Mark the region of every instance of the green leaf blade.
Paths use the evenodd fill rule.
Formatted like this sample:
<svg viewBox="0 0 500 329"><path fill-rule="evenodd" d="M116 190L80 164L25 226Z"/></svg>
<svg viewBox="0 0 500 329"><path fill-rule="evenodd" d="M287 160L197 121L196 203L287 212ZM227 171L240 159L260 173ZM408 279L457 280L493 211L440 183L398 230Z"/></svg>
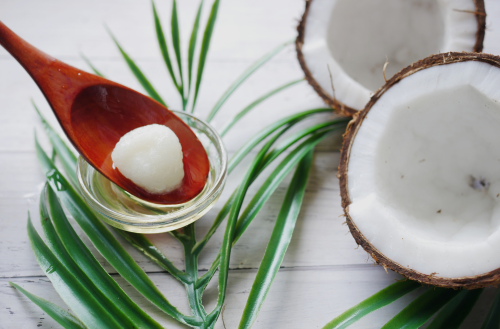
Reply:
<svg viewBox="0 0 500 329"><path fill-rule="evenodd" d="M323 329L341 329L346 328L366 315L395 301L403 296L422 286L417 282L409 280L397 282L385 288L353 307L343 313L324 326Z"/></svg>
<svg viewBox="0 0 500 329"><path fill-rule="evenodd" d="M237 188L226 202L222 208L219 212L211 227L203 239L198 242L194 247L192 252L198 254L199 254L208 241L213 235L222 222L230 212L232 208L234 202L237 196L238 188ZM285 133L290 126L286 127L278 127L275 132L274 136L268 141L260 151L259 154L266 153L269 149L282 134ZM255 180L258 175L263 169L262 161L260 161L254 165L261 171L257 172L255 171L251 177L248 183L251 184ZM264 159L265 155L261 158ZM248 169L252 171L252 168Z"/></svg>
<svg viewBox="0 0 500 329"><path fill-rule="evenodd" d="M90 328L118 328L119 325L109 314L67 269L59 261L45 244L36 231L29 218L27 227L29 239L36 258L40 266L52 283L58 293L65 302L85 325Z"/></svg>
<svg viewBox="0 0 500 329"><path fill-rule="evenodd" d="M219 293L216 307L209 315L209 324L213 324L220 314L225 297L229 268L229 263L238 216L242 206L244 198L251 183L251 181L262 160L269 149L279 136L279 135L270 139L261 149L252 162L243 179L236 191L234 199L229 212L229 216L221 248L219 253L210 270L214 270L218 267L214 264L219 263ZM204 282L201 287L205 287L205 279L213 276L213 272L208 271L200 281Z"/></svg>
<svg viewBox="0 0 500 329"><path fill-rule="evenodd" d="M483 289L477 289L473 290L463 290L446 305L440 312L427 328L428 329L458 329L469 314L483 291Z"/></svg>
<svg viewBox="0 0 500 329"><path fill-rule="evenodd" d="M193 73L192 70L196 45L198 34L202 8L203 6L204 0L201 0L200 3L195 20L192 31L189 44L188 53L188 99L191 91Z"/></svg>
<svg viewBox="0 0 500 329"><path fill-rule="evenodd" d="M32 103L34 107L39 116L44 127L46 133L49 138L51 143L59 157L59 158L64 169L74 187L78 187L76 172L76 165L77 159L75 155L61 138L50 125L46 120L39 110L33 100Z"/></svg>
<svg viewBox="0 0 500 329"><path fill-rule="evenodd" d="M272 96L298 83L304 81L302 77L301 79L295 80L287 83L274 89L260 97L256 100L247 106L241 111L224 127L220 133L221 136L223 136L242 118L255 107Z"/></svg>
<svg viewBox="0 0 500 329"><path fill-rule="evenodd" d="M106 25L107 30L120 52L123 58L129 67L131 71L141 85L150 97L165 106L167 106L166 104L146 77L137 65L129 56L123 49L115 37Z"/></svg>
<svg viewBox="0 0 500 329"><path fill-rule="evenodd" d="M54 227L52 224L47 204L48 203L46 190L50 188L46 184L40 196L40 215L42 227L49 247L54 254L58 259L73 275L96 299L110 315L114 318L116 322L123 326L129 326L133 325L128 318L128 317L115 307L113 303L99 290L89 278L72 259L56 232Z"/></svg>
<svg viewBox="0 0 500 329"><path fill-rule="evenodd" d="M282 44L260 58L242 73L229 87L220 98L214 106L205 121L209 122L213 119L219 110L226 101L243 82L250 77L253 73L277 54L287 46L295 42L295 38Z"/></svg>
<svg viewBox="0 0 500 329"><path fill-rule="evenodd" d="M255 217L257 213L272 194L279 184L300 160L320 142L327 134L323 133L311 137L293 151L281 162L264 183L244 211L238 220L238 216L245 194L251 179L258 170L258 166L269 148L272 144L268 142L266 145L256 157L246 174L242 184L240 185L230 212L221 250L209 271L200 279L204 282L209 277L213 276L212 271L217 267L215 263L219 263L219 296L216 307L209 315L209 321L215 321L220 313L224 301L229 267L229 260L232 248Z"/></svg>
<svg viewBox="0 0 500 329"><path fill-rule="evenodd" d="M333 111L329 108L321 108L317 109L314 109L301 112L286 117L270 125L261 131L245 143L233 156L230 160L228 164L228 173L232 172L234 169L243 159L250 151L266 138L278 129L285 126L295 124L295 123L315 114L331 112Z"/></svg>
<svg viewBox="0 0 500 329"><path fill-rule="evenodd" d="M58 306L44 299L32 294L13 282L8 283L15 288L23 294L39 307L53 319L63 327L67 329L86 329L82 322L70 313Z"/></svg>
<svg viewBox="0 0 500 329"><path fill-rule="evenodd" d="M500 289L497 289L497 292L493 302L487 315L486 318L481 327L481 329L498 329L500 326Z"/></svg>
<svg viewBox="0 0 500 329"><path fill-rule="evenodd" d="M150 317L131 300L120 287L103 268L73 229L66 216L54 192L49 185L42 192L40 203L42 222L42 226L50 244L56 255L61 261L78 279L100 302L108 311L122 326L127 327L136 326L148 328L162 328L159 324ZM52 221L55 226L52 226Z"/></svg>
<svg viewBox="0 0 500 329"><path fill-rule="evenodd" d="M92 242L96 248L113 267L130 283L143 295L159 308L172 317L182 323L194 325L199 324L199 321L195 320L190 317L183 314L170 304L144 272L135 262L104 225L94 214L81 198L67 182L41 148L37 141L35 145L38 157L50 185L59 198L61 202L77 222Z"/></svg>
<svg viewBox="0 0 500 329"><path fill-rule="evenodd" d="M290 242L300 210L305 192L314 152L310 151L299 163L288 189L269 242L249 295L239 326L240 329L247 329L251 327L257 316L283 260L286 251Z"/></svg>
<svg viewBox="0 0 500 329"><path fill-rule="evenodd" d="M280 163L269 176L259 189L247 206L239 218L234 235L233 244L235 244L256 216L260 210L291 170L296 166L298 162L308 154L316 145L328 135L329 131L318 133L313 135L303 142L286 157Z"/></svg>
<svg viewBox="0 0 500 329"><path fill-rule="evenodd" d="M452 289L438 288L430 287L427 291L412 302L392 319L381 328L384 329L394 329L398 328L405 329L416 329L423 325L430 318L460 292Z"/></svg>
<svg viewBox="0 0 500 329"><path fill-rule="evenodd" d="M195 86L194 96L193 101L191 112L194 112L194 110L198 96L199 91L204 70L204 68L209 48L213 31L217 17L219 5L220 0L215 0L212 6L211 12L207 23L205 29L202 42L201 47L198 63L197 76Z"/></svg>
<svg viewBox="0 0 500 329"><path fill-rule="evenodd" d="M168 71L173 82L181 97L183 97L181 92L180 87L174 72L166 40L160 20L153 0L152 2L152 6L154 18L156 35L160 50Z"/></svg>
<svg viewBox="0 0 500 329"><path fill-rule="evenodd" d="M277 148L270 152L268 152L259 165L259 169L252 178L251 182L253 182L262 171L281 154L298 141L307 135L312 134L330 126L337 126L339 127L331 130L332 131L343 128L347 123L349 119L338 119L328 122L319 124L300 131L291 136ZM198 242L193 248L193 252L199 254L203 248L229 213L231 207L237 192L235 191L226 202L219 212L211 227L203 239ZM281 136L288 128L299 121L292 120L290 124L285 120L283 124L288 124L286 125L272 125L271 129L267 129L257 135L256 143L255 145L259 143L271 133L276 133L274 140ZM245 152L249 152L250 147L244 146L241 150L245 150ZM204 277L203 281L212 274L208 273L202 277ZM241 153L242 158L247 153ZM233 161L232 169L235 166ZM214 269L210 269L209 272L213 270Z"/></svg>
<svg viewBox="0 0 500 329"><path fill-rule="evenodd" d="M181 97L184 97L183 90L183 77L182 62L180 44L180 33L179 28L177 8L177 4L176 0L174 0L172 5L171 28L172 42L176 58L178 69L180 80L180 89L182 93Z"/></svg>
<svg viewBox="0 0 500 329"><path fill-rule="evenodd" d="M268 165L275 159L289 148L294 144L299 141L303 138L311 134L330 129L332 132L340 129L345 131L349 119L339 118L341 119L337 119L325 122L309 127L297 132L290 136L284 141L270 152L269 152L263 160L263 166L262 170Z"/></svg>
<svg viewBox="0 0 500 329"><path fill-rule="evenodd" d="M80 53L80 56L97 76L99 76L105 78L105 77L92 63L83 53Z"/></svg>
<svg viewBox="0 0 500 329"><path fill-rule="evenodd" d="M118 233L136 248L153 261L172 275L173 277L182 282L186 282L185 273L176 268L171 261L155 246L143 235L141 234L129 232L117 229L116 232Z"/></svg>

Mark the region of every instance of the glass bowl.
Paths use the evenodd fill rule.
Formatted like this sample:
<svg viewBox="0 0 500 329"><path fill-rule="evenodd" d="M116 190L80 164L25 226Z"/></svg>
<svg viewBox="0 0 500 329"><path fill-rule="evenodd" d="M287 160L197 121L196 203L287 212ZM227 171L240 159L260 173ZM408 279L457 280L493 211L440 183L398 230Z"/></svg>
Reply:
<svg viewBox="0 0 500 329"><path fill-rule="evenodd" d="M205 148L209 159L210 167L207 183L201 193L191 200L182 204L170 205L164 205L147 202L128 193L110 181L89 164L81 156L78 160L77 171L78 182L85 200L100 218L110 225L123 230L140 233L159 233L174 230L185 226L195 221L204 215L217 201L223 189L227 174L227 154L220 136L212 127L203 121L184 112L172 111L193 130Z"/></svg>

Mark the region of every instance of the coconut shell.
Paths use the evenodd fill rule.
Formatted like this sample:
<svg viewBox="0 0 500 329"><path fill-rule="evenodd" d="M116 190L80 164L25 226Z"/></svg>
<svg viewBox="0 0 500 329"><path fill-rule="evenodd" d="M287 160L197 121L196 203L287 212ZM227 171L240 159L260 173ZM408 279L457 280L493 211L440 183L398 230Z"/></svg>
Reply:
<svg viewBox="0 0 500 329"><path fill-rule="evenodd" d="M349 214L349 206L351 202L348 189L348 171L350 152L352 146L358 130L369 111L382 95L390 88L404 78L421 70L435 66L468 61L478 61L487 63L496 67L500 68L500 57L484 53L449 52L430 56L411 65L405 68L395 75L371 97L364 109L355 114L348 126L345 134L341 154L338 177L340 182L340 187L342 202L342 207L344 211L350 231L358 245L362 246L364 250L370 254L375 261L386 269L390 269L412 280L431 285L450 288L460 288L473 289L500 284L500 268L480 275L467 277L455 278L440 277L434 274L424 274L403 266L395 262L388 258L379 251L368 241L352 219Z"/></svg>
<svg viewBox="0 0 500 329"><path fill-rule="evenodd" d="M345 105L329 94L322 88L314 78L305 61L302 49L304 42L305 28L310 6L313 0L305 0L305 11L297 28L298 34L296 41L296 51L298 60L308 82L327 105L333 108L336 113L347 116L353 116L358 110ZM477 26L476 41L473 52L482 52L486 25L486 15L484 3L484 0L474 0L476 10L470 14L475 14L477 21Z"/></svg>

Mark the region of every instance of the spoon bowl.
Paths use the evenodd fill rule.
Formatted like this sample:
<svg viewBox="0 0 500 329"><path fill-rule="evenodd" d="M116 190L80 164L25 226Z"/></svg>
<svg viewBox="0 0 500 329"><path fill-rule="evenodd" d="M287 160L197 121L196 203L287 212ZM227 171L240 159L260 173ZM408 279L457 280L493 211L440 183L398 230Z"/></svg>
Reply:
<svg viewBox="0 0 500 329"><path fill-rule="evenodd" d="M205 186L209 170L209 161L204 147L190 128L173 113L160 103L127 87L68 65L42 52L26 42L9 29L0 20L0 43L23 67L37 84L46 98L68 138L83 158L102 174L117 185L135 196L150 202L162 204L179 204L190 200L200 193ZM180 187L170 192L162 194L151 194L125 177L113 165L111 154L116 144L123 135L136 128L151 124L158 124L168 126L179 138L183 153L184 177Z"/></svg>

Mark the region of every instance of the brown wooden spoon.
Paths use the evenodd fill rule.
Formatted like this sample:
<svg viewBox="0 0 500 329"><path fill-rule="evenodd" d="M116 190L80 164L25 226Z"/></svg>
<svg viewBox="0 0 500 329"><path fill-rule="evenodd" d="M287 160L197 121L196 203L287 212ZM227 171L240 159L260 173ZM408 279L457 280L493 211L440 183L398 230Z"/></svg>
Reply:
<svg viewBox="0 0 500 329"><path fill-rule="evenodd" d="M190 128L180 119L160 103L129 88L68 65L40 51L16 35L0 21L0 43L23 67L31 76L43 93L69 139L84 159L110 180L128 192L140 198L151 202L163 204L177 204L185 202L193 198L201 192L205 186L209 170L209 161L204 147ZM173 130L178 137L182 147L185 176L180 187L171 192L163 194L153 194L149 193L126 178L116 169L112 165L111 153L119 139L126 133L136 128L154 123L164 125Z"/></svg>

